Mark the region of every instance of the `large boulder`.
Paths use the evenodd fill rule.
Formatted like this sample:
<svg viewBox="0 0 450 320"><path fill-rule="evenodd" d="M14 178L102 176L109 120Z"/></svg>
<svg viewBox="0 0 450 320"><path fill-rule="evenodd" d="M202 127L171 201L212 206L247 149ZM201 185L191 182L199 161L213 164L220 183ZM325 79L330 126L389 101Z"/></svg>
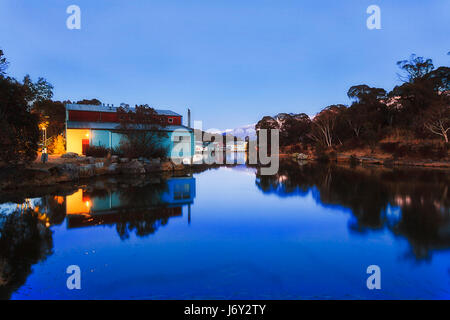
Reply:
<svg viewBox="0 0 450 320"><path fill-rule="evenodd" d="M306 160L308 159L308 155L307 155L303 153L296 153L292 154L292 155L295 160Z"/></svg>
<svg viewBox="0 0 450 320"><path fill-rule="evenodd" d="M150 161L152 165L158 165L158 167L161 163L161 162L160 158L154 158L150 160Z"/></svg>
<svg viewBox="0 0 450 320"><path fill-rule="evenodd" d="M158 172L161 171L160 165L159 164L157 165L153 164L149 163L151 164L145 164L144 166L146 173Z"/></svg>
<svg viewBox="0 0 450 320"><path fill-rule="evenodd" d="M96 168L103 168L104 166L104 162L95 162L95 164L94 164Z"/></svg>
<svg viewBox="0 0 450 320"><path fill-rule="evenodd" d="M125 174L145 174L146 171L144 165L139 161L135 159L132 160L132 161L125 163L124 162L121 166L121 172Z"/></svg>
<svg viewBox="0 0 450 320"><path fill-rule="evenodd" d="M146 172L149 173L154 172L158 172L162 170L161 166L161 162L159 158L150 159L150 160L144 164Z"/></svg>
<svg viewBox="0 0 450 320"><path fill-rule="evenodd" d="M172 171L173 169L173 163L170 161L163 161L165 162L161 163L160 170L165 171Z"/></svg>
<svg viewBox="0 0 450 320"><path fill-rule="evenodd" d="M106 166L104 162L95 162L95 171L96 175L103 175L109 173L108 166L107 164ZM109 160L105 160L106 163Z"/></svg>
<svg viewBox="0 0 450 320"><path fill-rule="evenodd" d="M48 170L51 174L51 175L55 177L58 182L69 181L75 180L79 178L79 167L76 165L72 163L65 163L49 168Z"/></svg>
<svg viewBox="0 0 450 320"><path fill-rule="evenodd" d="M79 176L83 178L91 177L95 175L96 173L96 169L95 164L88 164L84 165L81 165L79 168Z"/></svg>
<svg viewBox="0 0 450 320"><path fill-rule="evenodd" d="M67 152L69 153L66 153L62 155L61 154L61 158L70 159L74 158L78 158L79 157L77 153L71 152Z"/></svg>
<svg viewBox="0 0 450 320"><path fill-rule="evenodd" d="M117 163L113 163L111 164L106 168L108 173L113 174L118 172L118 165Z"/></svg>
<svg viewBox="0 0 450 320"><path fill-rule="evenodd" d="M186 167L182 164L176 164L171 161L163 161L165 162L161 163L160 168L161 171L175 171L184 170Z"/></svg>
<svg viewBox="0 0 450 320"><path fill-rule="evenodd" d="M149 164L152 162L148 159L143 157L138 158L139 161L145 164Z"/></svg>
<svg viewBox="0 0 450 320"><path fill-rule="evenodd" d="M173 170L176 171L184 170L186 168L184 164L174 164L173 166Z"/></svg>

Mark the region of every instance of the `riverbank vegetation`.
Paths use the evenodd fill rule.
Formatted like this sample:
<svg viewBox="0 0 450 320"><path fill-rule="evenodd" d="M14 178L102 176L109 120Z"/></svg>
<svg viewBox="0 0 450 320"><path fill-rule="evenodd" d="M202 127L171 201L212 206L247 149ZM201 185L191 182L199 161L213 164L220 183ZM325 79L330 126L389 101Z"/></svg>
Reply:
<svg viewBox="0 0 450 320"><path fill-rule="evenodd" d="M346 93L352 103L348 105L338 104L327 106L312 118L303 113L297 114L280 113L274 117L268 116L262 118L256 125L255 129L280 129L280 145L283 153L301 152L322 159L332 158L338 152L350 155L355 154L359 155L366 154L384 157L401 158L405 157L440 160L448 160L449 152L450 117L450 68L443 66L435 68L431 59L411 55L409 59L396 62L401 71L399 76L401 83L388 92L382 88L373 87L363 84L352 86Z"/></svg>
<svg viewBox="0 0 450 320"><path fill-rule="evenodd" d="M53 94L53 86L43 78L39 77L37 81L33 82L30 76L26 75L21 82L12 77L8 76L6 72L9 64L6 59L2 50L0 50L0 165L22 165L35 161L38 151L44 142L52 152L61 152L65 143L62 135L64 131L65 111L64 104L66 101L61 102L52 100ZM43 130L48 138L47 141L43 141Z"/></svg>

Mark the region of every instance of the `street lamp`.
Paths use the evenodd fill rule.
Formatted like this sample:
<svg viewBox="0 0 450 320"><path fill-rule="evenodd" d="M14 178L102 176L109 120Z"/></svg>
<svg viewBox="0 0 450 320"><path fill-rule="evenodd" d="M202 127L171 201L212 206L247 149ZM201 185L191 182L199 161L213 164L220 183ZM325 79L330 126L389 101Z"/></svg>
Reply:
<svg viewBox="0 0 450 320"><path fill-rule="evenodd" d="M46 130L49 124L48 119L47 121L48 117L49 116L45 116L45 119L40 122L39 125L39 129L43 131L43 146L45 147L47 143L47 135Z"/></svg>

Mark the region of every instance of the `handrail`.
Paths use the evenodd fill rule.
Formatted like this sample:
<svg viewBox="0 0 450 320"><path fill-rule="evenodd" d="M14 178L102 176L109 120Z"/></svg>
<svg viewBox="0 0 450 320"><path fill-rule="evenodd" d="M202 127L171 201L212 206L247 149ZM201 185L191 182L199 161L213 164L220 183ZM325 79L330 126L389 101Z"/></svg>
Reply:
<svg viewBox="0 0 450 320"><path fill-rule="evenodd" d="M48 138L40 143L40 145L45 146L47 146L48 141L53 138L57 136L52 136Z"/></svg>

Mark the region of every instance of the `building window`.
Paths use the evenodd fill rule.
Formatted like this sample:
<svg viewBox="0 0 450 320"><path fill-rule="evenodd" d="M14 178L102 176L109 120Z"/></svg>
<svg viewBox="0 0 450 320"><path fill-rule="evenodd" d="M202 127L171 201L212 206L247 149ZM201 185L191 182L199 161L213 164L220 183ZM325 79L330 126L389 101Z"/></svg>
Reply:
<svg viewBox="0 0 450 320"><path fill-rule="evenodd" d="M191 197L190 190L190 186L189 184L186 184L182 185L175 185L174 192L174 199L177 200L190 199Z"/></svg>
<svg viewBox="0 0 450 320"><path fill-rule="evenodd" d="M168 118L168 123L173 123L173 118Z"/></svg>

